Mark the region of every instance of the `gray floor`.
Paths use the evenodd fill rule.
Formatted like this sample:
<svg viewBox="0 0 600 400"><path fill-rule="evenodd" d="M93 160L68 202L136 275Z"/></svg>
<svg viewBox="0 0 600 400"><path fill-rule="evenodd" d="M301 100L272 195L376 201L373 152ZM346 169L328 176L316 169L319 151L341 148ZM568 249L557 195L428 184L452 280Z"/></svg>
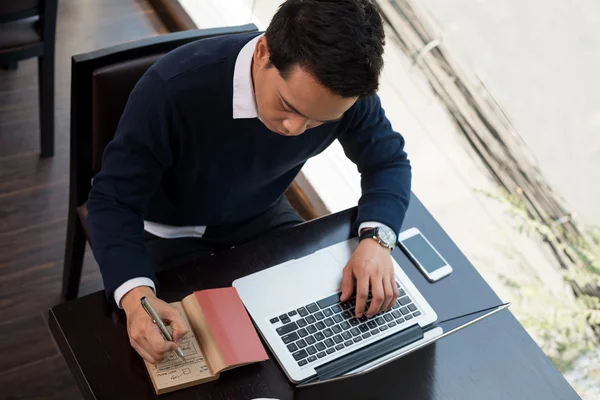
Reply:
<svg viewBox="0 0 600 400"><path fill-rule="evenodd" d="M421 0L445 30L447 42L457 51L459 58L476 72L505 110L520 134L532 149L548 179L578 215L580 221L586 224L600 224L600 208L597 201L600 196L600 76L600 4L597 0L582 0L575 2L551 0Z"/></svg>

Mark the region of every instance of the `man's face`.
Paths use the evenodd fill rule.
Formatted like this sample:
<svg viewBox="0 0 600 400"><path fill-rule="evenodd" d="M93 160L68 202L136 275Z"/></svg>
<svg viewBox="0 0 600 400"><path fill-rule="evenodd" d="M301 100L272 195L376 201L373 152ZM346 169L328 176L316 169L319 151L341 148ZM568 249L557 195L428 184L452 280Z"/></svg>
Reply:
<svg viewBox="0 0 600 400"><path fill-rule="evenodd" d="M347 110L356 102L357 98L343 98L333 94L308 73L299 66L294 66L287 75L287 79L283 79L275 67L268 67L269 55L266 39L264 36L259 39L253 56L252 73L255 95L259 117L268 129L281 135L288 136L296 136L301 134L306 130L320 125L324 123L340 119Z"/></svg>

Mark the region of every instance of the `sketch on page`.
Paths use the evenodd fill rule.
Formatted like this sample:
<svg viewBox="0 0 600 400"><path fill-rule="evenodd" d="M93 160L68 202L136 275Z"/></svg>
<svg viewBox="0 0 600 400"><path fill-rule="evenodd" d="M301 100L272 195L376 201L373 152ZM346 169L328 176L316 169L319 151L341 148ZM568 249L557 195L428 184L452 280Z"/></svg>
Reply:
<svg viewBox="0 0 600 400"><path fill-rule="evenodd" d="M183 384L208 378L213 376L207 363L193 331L189 329L187 334L183 337L179 345L183 351L185 360L181 360L174 352L169 353L166 358L155 365L149 364L149 371L154 378L156 384L160 387L164 387ZM177 308L185 315L181 309L180 303L173 304Z"/></svg>

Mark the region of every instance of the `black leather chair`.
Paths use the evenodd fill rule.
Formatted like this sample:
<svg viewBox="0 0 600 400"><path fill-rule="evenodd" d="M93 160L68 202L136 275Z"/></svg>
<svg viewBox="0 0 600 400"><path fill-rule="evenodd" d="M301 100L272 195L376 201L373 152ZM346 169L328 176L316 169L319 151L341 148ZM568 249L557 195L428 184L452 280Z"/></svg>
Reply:
<svg viewBox="0 0 600 400"><path fill-rule="evenodd" d="M5 69L16 69L19 61L38 56L38 74L39 96L41 157L51 157L54 153L54 59L57 0L0 0L0 66Z"/></svg>
<svg viewBox="0 0 600 400"><path fill-rule="evenodd" d="M86 223L87 210L86 205L93 176L100 170L104 149L113 137L130 93L145 71L162 55L186 43L200 39L222 35L257 31L257 27L252 24L242 26L178 32L150 38L74 56L72 60L71 103L70 160L70 188L67 237L64 263L62 295L63 300L69 300L77 297L86 243L90 239Z"/></svg>

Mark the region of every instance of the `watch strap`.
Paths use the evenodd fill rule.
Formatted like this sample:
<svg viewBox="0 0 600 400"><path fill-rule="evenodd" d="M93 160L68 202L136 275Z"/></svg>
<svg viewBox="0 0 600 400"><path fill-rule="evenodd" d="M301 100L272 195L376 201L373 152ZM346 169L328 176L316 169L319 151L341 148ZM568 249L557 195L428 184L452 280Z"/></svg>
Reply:
<svg viewBox="0 0 600 400"><path fill-rule="evenodd" d="M368 238L373 238L377 239L377 234L378 228L366 228L365 230L360 233L359 240L361 241Z"/></svg>

